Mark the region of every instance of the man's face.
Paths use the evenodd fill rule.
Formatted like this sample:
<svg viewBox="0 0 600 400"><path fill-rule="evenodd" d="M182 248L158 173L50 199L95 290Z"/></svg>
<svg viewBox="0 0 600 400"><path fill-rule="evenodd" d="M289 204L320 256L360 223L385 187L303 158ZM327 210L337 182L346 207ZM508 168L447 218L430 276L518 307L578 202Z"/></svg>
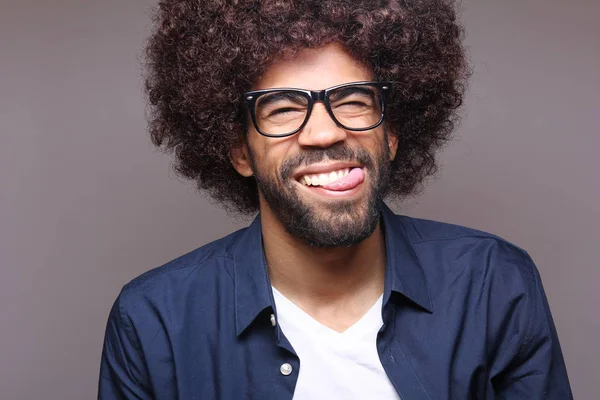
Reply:
<svg viewBox="0 0 600 400"><path fill-rule="evenodd" d="M248 128L247 149L248 162L245 170L237 164L236 168L244 175L254 175L259 189L261 213L272 213L290 234L313 246L322 247L337 247L350 246L363 240L371 234L378 225L381 202L385 194L390 171L390 161L396 154L396 141L393 135L387 135L383 124L371 130L360 132L346 130L336 125L327 112L323 102L315 102L309 121L300 132L292 136L279 138L261 136L251 124ZM338 45L329 45L323 48L303 50L295 59L274 63L262 76L252 89L295 88L319 90L345 83L372 80L372 74L366 67L358 63Z"/></svg>

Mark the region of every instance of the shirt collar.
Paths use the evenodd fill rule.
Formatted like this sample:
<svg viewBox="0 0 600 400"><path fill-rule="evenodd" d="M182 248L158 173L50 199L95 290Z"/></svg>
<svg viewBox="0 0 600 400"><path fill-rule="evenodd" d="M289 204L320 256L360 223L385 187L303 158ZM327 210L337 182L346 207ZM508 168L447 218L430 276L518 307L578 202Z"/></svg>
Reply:
<svg viewBox="0 0 600 400"><path fill-rule="evenodd" d="M254 320L259 314L268 307L274 308L274 301L272 297L271 284L268 275L263 249L261 223L259 214L249 227L244 230L238 243L233 251L234 261L235 308L236 330L238 337Z"/></svg>
<svg viewBox="0 0 600 400"><path fill-rule="evenodd" d="M388 303L392 292L397 292L424 309L429 312L433 312L433 307L426 278L422 267L408 235L406 224L407 217L395 215L389 207L383 204L382 218L386 245L386 268L384 288L384 304Z"/></svg>
<svg viewBox="0 0 600 400"><path fill-rule="evenodd" d="M263 311L268 308L275 309L274 303L263 250L262 235L260 216L257 216L250 226L244 230L233 252L234 264L235 306L236 332L239 336L256 318ZM382 217L386 246L386 267L383 302L387 304L393 292L397 292L424 309L429 312L434 312L425 275L409 239L404 222L405 217L397 216L384 204L382 212Z"/></svg>

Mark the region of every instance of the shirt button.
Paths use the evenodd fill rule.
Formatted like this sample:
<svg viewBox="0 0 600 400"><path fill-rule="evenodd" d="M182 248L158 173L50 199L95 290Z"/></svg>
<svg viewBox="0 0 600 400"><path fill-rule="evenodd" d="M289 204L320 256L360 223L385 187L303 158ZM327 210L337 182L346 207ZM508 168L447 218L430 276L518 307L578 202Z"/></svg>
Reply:
<svg viewBox="0 0 600 400"><path fill-rule="evenodd" d="M281 374L282 374L285 376L287 376L291 374L292 372L292 367L289 363L285 363L281 365L280 370Z"/></svg>
<svg viewBox="0 0 600 400"><path fill-rule="evenodd" d="M275 327L276 325L276 319L274 314L271 314L270 319L272 326Z"/></svg>

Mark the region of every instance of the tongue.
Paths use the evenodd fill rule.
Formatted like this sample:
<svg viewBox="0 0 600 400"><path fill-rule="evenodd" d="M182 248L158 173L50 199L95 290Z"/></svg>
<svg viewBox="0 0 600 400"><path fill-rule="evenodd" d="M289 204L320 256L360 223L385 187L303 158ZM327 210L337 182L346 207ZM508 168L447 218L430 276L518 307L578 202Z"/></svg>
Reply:
<svg viewBox="0 0 600 400"><path fill-rule="evenodd" d="M364 181L365 174L362 168L353 168L347 175L337 180L326 185L321 186L322 188L333 191L344 191L352 189L357 186Z"/></svg>

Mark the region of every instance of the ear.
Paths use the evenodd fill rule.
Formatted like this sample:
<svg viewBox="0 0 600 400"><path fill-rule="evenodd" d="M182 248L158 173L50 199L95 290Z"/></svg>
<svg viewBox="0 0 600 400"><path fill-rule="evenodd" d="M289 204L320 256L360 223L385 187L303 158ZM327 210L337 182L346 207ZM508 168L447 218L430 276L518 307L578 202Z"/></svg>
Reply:
<svg viewBox="0 0 600 400"><path fill-rule="evenodd" d="M230 154L230 159L233 166L236 171L241 175L245 177L251 177L254 173L252 169L248 151L249 151L246 143L247 142L243 141L231 149Z"/></svg>
<svg viewBox="0 0 600 400"><path fill-rule="evenodd" d="M387 141L390 157L390 161L394 160L397 152L398 144L398 136L396 131L390 127L388 128Z"/></svg>

